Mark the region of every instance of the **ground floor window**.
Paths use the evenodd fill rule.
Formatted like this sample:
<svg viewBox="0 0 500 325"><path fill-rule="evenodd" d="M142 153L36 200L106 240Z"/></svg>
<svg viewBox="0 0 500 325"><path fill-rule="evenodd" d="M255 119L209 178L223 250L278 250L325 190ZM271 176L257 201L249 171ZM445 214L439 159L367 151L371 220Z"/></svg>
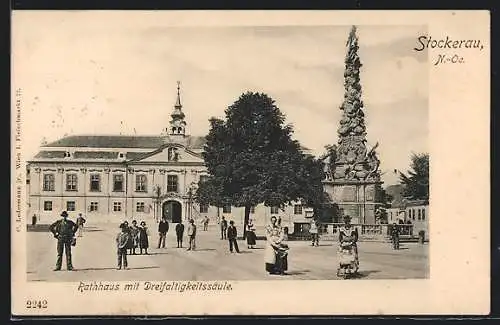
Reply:
<svg viewBox="0 0 500 325"><path fill-rule="evenodd" d="M231 213L231 206L230 204L227 204L223 205L223 213Z"/></svg>
<svg viewBox="0 0 500 325"><path fill-rule="evenodd" d="M210 207L206 204L200 204L200 213L208 213L208 209Z"/></svg>
<svg viewBox="0 0 500 325"><path fill-rule="evenodd" d="M145 210L145 203L143 202L137 202L136 207L136 212L144 212Z"/></svg>
<svg viewBox="0 0 500 325"><path fill-rule="evenodd" d="M98 210L98 202L90 202L90 212L97 212Z"/></svg>
<svg viewBox="0 0 500 325"><path fill-rule="evenodd" d="M44 201L44 211L52 211L52 201Z"/></svg>
<svg viewBox="0 0 500 325"><path fill-rule="evenodd" d="M76 205L75 201L67 201L67 211L75 211L76 209Z"/></svg>
<svg viewBox="0 0 500 325"><path fill-rule="evenodd" d="M121 210L121 202L114 202L113 205L113 211L116 212L120 212Z"/></svg>

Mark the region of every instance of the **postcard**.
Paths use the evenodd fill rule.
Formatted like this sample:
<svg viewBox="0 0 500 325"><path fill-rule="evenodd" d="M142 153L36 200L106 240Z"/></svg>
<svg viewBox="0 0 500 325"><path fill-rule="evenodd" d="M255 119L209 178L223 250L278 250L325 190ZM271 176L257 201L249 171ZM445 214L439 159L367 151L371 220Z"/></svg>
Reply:
<svg viewBox="0 0 500 325"><path fill-rule="evenodd" d="M58 11L12 11L12 199L12 315L19 316L329 315L369 315L488 314L490 302L489 128L490 124L490 17L488 11Z"/></svg>

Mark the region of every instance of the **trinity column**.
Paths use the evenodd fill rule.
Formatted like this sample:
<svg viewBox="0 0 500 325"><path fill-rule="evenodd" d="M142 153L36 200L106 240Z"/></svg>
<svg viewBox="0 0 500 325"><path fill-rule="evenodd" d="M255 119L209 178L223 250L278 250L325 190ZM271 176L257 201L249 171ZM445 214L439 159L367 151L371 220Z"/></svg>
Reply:
<svg viewBox="0 0 500 325"><path fill-rule="evenodd" d="M376 224L375 214L377 207L381 204L379 199L381 192L381 184L379 168L380 163L375 150L379 143L369 150L366 145L367 139L366 135L365 119L361 97L360 71L361 63L358 54L358 39L354 25L350 32L347 42L347 53L345 59L344 86L345 90L344 99L340 108L342 115L338 131L338 144L329 146L325 166L326 176L323 182L325 191L328 195L331 202L336 206L333 222L342 222L342 216L349 215L352 219L351 223Z"/></svg>

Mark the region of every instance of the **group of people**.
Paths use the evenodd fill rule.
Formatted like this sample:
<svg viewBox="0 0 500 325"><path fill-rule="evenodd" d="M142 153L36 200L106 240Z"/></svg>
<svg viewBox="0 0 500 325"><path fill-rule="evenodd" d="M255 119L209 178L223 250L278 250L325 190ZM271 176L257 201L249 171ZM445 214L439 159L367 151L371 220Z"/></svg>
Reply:
<svg viewBox="0 0 500 325"><path fill-rule="evenodd" d="M129 226L128 220L120 224L120 232L116 235L117 255L117 269L128 269L127 255L136 255L136 249L139 248L139 254L148 254L150 232L145 221L141 221L139 227L134 219ZM284 275L288 269L288 257L289 247L286 243L287 239L284 229L276 217L272 215L270 224L265 227L266 239L266 244L264 256L265 264L265 270L270 274ZM57 259L55 271L61 271L63 250L66 254L67 270L73 270L71 255L71 246L77 245L75 235L80 227L81 230L85 222L83 217L78 219L76 223L68 219L68 213L64 210L61 214L62 219L58 220L51 225L49 229L57 240ZM221 239L228 239L230 252L240 253L237 240L238 232L233 220L228 223L223 216L220 223L221 231ZM357 241L358 237L356 228L350 225L350 219L347 215L345 219L345 225L341 227L339 239L340 243L347 238L354 242L354 251L357 263L359 264L357 249ZM168 222L164 216L158 225L158 243L157 248L166 248L166 238L170 227ZM189 219L187 230L187 235L189 239L189 246L186 250L196 250L196 225L193 219ZM251 218L246 226L246 237L248 248L253 249L256 245L255 226ZM176 224L175 230L177 239L177 248L183 248L184 224L181 222ZM310 231L312 235L312 246L318 246L318 222L312 221Z"/></svg>
<svg viewBox="0 0 500 325"><path fill-rule="evenodd" d="M223 216L220 222L221 240L229 240L229 248L230 252L233 252L233 247L237 254L239 251L237 240L237 229L235 225L233 219L228 223L224 216ZM246 226L246 235L247 247L250 249L255 249L256 243L256 236L255 231L256 229L252 219L249 220Z"/></svg>
<svg viewBox="0 0 500 325"><path fill-rule="evenodd" d="M117 235L116 240L117 245L118 263L117 269L127 269L128 265L127 256L127 250L129 251L129 255L136 255L136 248L140 248L140 254L144 254L148 255L149 241L148 236L149 238L150 233L144 221L143 220L138 228L137 223L134 219L130 227L127 221L126 221L119 225L121 230ZM166 238L170 227L168 222L164 216L158 224L158 242L157 249L166 248ZM193 219L190 219L187 231L187 234L189 238L189 248L186 250L195 250L196 246L196 226ZM177 248L182 248L185 226L181 221L175 227L177 243Z"/></svg>

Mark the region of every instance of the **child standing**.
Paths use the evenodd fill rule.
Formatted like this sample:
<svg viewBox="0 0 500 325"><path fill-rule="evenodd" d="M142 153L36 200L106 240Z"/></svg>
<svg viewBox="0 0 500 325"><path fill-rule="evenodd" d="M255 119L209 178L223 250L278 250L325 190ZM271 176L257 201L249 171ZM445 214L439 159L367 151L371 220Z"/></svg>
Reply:
<svg viewBox="0 0 500 325"><path fill-rule="evenodd" d="M123 269L121 268L127 269L128 265L127 260L127 244L129 243L130 237L129 239L130 236L127 230L128 230L126 225L122 223L120 226L121 230L116 239L117 245L118 263L117 270Z"/></svg>

